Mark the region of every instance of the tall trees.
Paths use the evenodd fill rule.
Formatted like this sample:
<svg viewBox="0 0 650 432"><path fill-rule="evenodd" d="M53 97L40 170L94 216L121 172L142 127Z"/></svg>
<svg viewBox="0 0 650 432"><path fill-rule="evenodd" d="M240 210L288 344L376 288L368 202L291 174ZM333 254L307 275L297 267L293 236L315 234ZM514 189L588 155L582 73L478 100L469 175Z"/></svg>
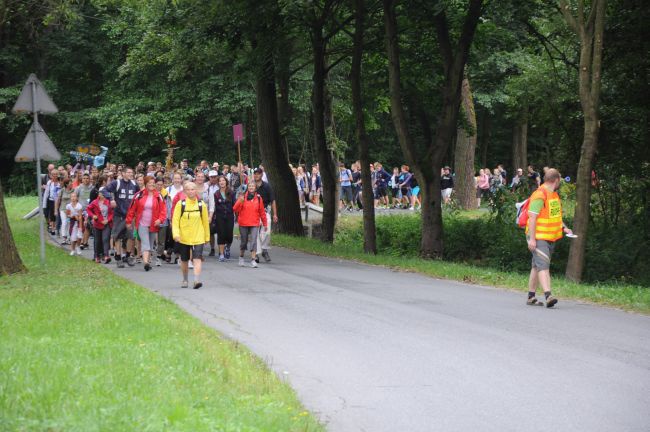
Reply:
<svg viewBox="0 0 650 432"><path fill-rule="evenodd" d="M386 46L388 58L389 86L391 114L400 145L408 162L412 166L421 188L422 200L422 235L420 247L421 256L428 258L440 258L443 252L440 177L441 164L456 131L460 102L463 73L476 27L482 10L482 0L469 0L458 40L453 44L445 8L441 7L435 11L434 24L438 47L442 60L444 79L440 92L441 98L441 108L435 130L435 137L426 142L424 151L418 151L410 131L408 118L402 102L402 89L396 8L394 0L383 0L386 37Z"/></svg>
<svg viewBox="0 0 650 432"><path fill-rule="evenodd" d="M364 252L377 254L375 219L374 200L371 174L369 168L370 163L369 150L369 140L366 130L363 106L362 88L361 81L365 23L365 0L353 0L354 6L355 27L353 39L353 46L352 65L350 75L350 81L352 93L352 102L356 128L356 138L358 145L359 155L362 171L362 191L364 238Z"/></svg>
<svg viewBox="0 0 650 432"><path fill-rule="evenodd" d="M593 0L588 14L583 0L578 1L574 16L573 9L566 0L559 0L560 10L571 30L577 35L580 45L580 57L578 78L579 82L579 93L584 119L584 131L576 179L576 206L574 218L574 231L578 236L571 244L566 276L572 280L581 281L585 258L586 239L590 215L591 187L591 176L595 154L597 148L600 125L599 110L601 86L601 72L606 0Z"/></svg>

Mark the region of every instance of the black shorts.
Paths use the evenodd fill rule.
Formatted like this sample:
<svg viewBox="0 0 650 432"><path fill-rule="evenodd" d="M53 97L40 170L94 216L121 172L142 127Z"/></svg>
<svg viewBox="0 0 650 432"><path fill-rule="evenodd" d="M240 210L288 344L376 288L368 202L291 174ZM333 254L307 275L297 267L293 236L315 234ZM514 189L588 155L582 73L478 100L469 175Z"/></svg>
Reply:
<svg viewBox="0 0 650 432"><path fill-rule="evenodd" d="M113 239L128 240L133 239L133 232L130 226L128 228L126 225L126 218L120 215L115 214L113 220L112 235Z"/></svg>
<svg viewBox="0 0 650 432"><path fill-rule="evenodd" d="M180 256L181 261L185 262L189 261L190 257L190 252L193 260L199 259L203 260L203 252L204 244L196 245L188 245L180 243L177 243L176 251Z"/></svg>
<svg viewBox="0 0 650 432"><path fill-rule="evenodd" d="M387 195L387 187L383 186L381 187L377 187L375 191L375 199L377 199L388 196Z"/></svg>
<svg viewBox="0 0 650 432"><path fill-rule="evenodd" d="M45 210L44 215L46 219L47 220L51 222L55 222L56 220L55 202L54 200L50 200L48 199L47 201Z"/></svg>

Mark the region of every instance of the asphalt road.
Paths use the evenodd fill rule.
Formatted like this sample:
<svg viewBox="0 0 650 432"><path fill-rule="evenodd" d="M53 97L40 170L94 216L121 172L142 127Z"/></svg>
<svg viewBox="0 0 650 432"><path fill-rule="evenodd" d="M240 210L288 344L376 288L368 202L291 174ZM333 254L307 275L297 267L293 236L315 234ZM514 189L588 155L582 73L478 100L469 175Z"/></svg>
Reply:
<svg viewBox="0 0 650 432"><path fill-rule="evenodd" d="M180 289L180 269L170 264L145 273L141 266L112 270L170 299L217 330L249 347L294 387L303 403L334 431L650 431L650 317L563 300L553 309L525 306L525 294L428 278L419 275L303 254L277 248L271 251L273 262L255 269L238 267L235 259L223 264L209 257L203 276L206 286L200 290Z"/></svg>

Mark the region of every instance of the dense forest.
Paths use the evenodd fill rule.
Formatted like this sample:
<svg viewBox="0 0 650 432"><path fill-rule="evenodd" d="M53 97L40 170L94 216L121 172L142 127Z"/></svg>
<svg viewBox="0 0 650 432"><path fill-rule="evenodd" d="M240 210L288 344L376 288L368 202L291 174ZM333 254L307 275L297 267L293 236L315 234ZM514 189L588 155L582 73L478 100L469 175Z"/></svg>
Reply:
<svg viewBox="0 0 650 432"><path fill-rule="evenodd" d="M165 135L175 129L180 149L176 156L229 163L237 160L231 125L242 121L247 129L243 158L254 165L264 163L274 183L288 186L293 181L287 163L320 163L324 189L324 240L332 241L337 206L335 179L337 161L380 161L387 167L410 164L423 190L421 256L433 258L443 256L439 168L449 164L457 175L474 175L479 168L503 164L510 173L527 165L556 167L575 184L576 224L583 235L571 255L568 276L581 280L585 251L617 243L616 256L594 262L621 267L612 275L642 280L649 261L641 246L650 244L650 151L648 128L650 117L650 8L641 0L542 1L420 0L274 0L199 1L195 0L2 0L0 6L0 176L6 193L23 194L32 192L33 166L12 161L31 120L9 113L29 73L37 73L61 112L40 122L62 154L93 141L108 147L110 161L131 162L164 159Z"/></svg>

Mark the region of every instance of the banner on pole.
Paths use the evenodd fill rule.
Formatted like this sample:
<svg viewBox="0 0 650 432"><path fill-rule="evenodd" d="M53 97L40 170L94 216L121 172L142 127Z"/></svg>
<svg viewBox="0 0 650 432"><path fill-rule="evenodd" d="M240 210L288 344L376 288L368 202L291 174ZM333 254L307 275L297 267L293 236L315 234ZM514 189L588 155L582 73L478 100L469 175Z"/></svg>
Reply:
<svg viewBox="0 0 650 432"><path fill-rule="evenodd" d="M237 124L233 125L233 134L234 142L241 142L243 139L243 126L240 122L240 124Z"/></svg>

